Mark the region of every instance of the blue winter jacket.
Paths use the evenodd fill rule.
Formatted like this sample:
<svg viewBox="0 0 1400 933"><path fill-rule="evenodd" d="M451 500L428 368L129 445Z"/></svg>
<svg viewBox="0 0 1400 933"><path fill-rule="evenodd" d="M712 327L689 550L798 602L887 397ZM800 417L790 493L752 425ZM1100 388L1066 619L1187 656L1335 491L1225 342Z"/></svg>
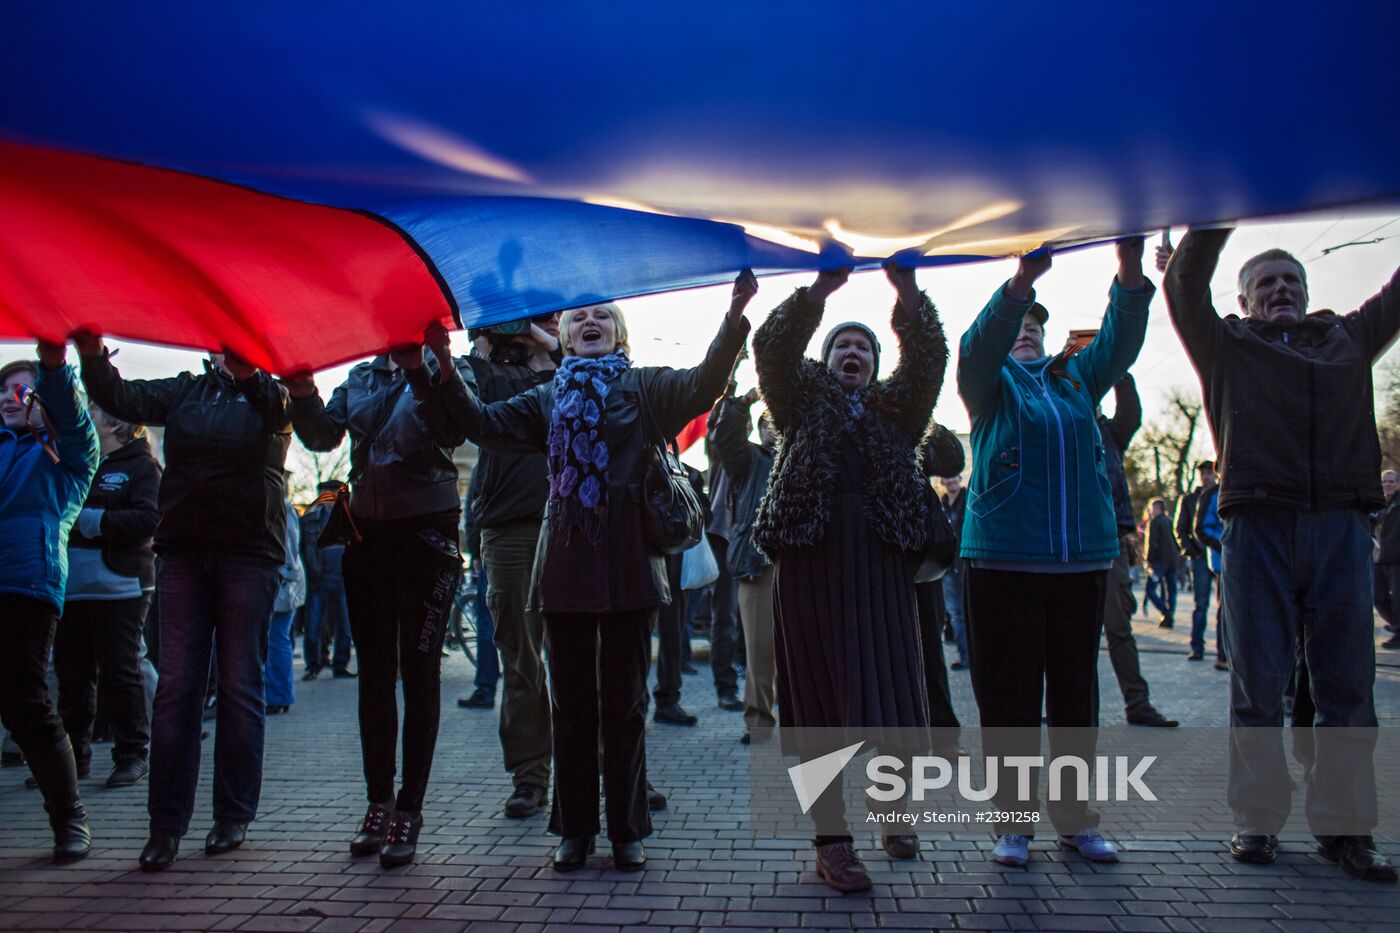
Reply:
<svg viewBox="0 0 1400 933"><path fill-rule="evenodd" d="M67 551L68 537L86 498L100 459L98 436L79 393L73 368L66 365L52 371L40 369L35 389L49 415L56 435L41 434L57 452L60 462L54 463L38 440L27 430L14 431L0 426L0 592L21 595L49 603L62 613L68 568Z"/></svg>
<svg viewBox="0 0 1400 933"><path fill-rule="evenodd" d="M1000 287L962 338L957 372L958 390L971 416L972 469L960 554L967 559L1030 564L1109 562L1118 555L1119 545L1104 447L1094 413L1101 399L1134 363L1146 336L1147 310L1156 288L1149 282L1139 292L1124 289L1114 280L1102 326L1093 344L1071 357L1061 355L1024 364L1009 357L1023 318L1035 299L1034 293L1020 301Z"/></svg>

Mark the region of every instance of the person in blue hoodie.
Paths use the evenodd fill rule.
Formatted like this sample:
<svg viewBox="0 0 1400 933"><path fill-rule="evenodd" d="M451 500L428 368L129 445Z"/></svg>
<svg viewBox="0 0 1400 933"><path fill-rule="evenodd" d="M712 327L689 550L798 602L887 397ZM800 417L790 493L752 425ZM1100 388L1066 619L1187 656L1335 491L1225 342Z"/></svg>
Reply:
<svg viewBox="0 0 1400 933"><path fill-rule="evenodd" d="M85 500L100 458L98 437L84 403L80 399L74 370L65 363L65 346L40 341L37 361L16 361L1 367L0 428L0 616L6 620L4 650L0 652L0 718L20 747L42 793L54 835L53 859L67 862L85 857L91 849L91 836L80 795L73 748L59 716L49 701L46 679L49 652L64 603L68 567L66 542Z"/></svg>
<svg viewBox="0 0 1400 933"><path fill-rule="evenodd" d="M1101 329L1091 343L1048 356L1043 348L1047 310L1035 300L1034 284L1051 266L1048 250L1022 257L1016 274L995 293L961 340L956 382L971 419L972 472L959 554L968 561L969 663L988 756L1036 755L1039 747L1023 748L1025 732L1040 725L1043 699L1051 728L1051 755L1074 754L1092 760L1093 749L1087 728L1097 724L1095 684L1101 610L1108 571L1120 550L1103 443L1094 414L1101 399L1128 371L1143 344L1154 286L1142 275L1143 241L1133 238L1117 243L1118 269ZM1097 817L1082 800L1050 801L1049 816L1063 845L1094 861L1116 861L1116 849L1097 831ZM1022 866L1028 860L1031 822L998 822L994 861ZM1001 768L997 810L1030 813L1038 809L1033 780L1029 800L1016 800L1016 772ZM1006 727L1026 727L1011 736Z"/></svg>

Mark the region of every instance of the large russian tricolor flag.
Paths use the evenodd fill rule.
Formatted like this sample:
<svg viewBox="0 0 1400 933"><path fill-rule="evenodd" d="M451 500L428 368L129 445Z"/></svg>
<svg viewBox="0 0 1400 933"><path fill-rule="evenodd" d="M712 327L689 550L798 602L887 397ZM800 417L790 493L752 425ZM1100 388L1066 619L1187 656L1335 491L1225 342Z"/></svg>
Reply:
<svg viewBox="0 0 1400 933"><path fill-rule="evenodd" d="M61 337L80 326L134 339L205 348L226 346L281 373L350 360L418 336L429 321L484 324L596 301L725 282L746 266L762 275L848 262L867 269L891 254L923 266L1006 255L1048 243L1066 247L1166 226L1400 202L1400 86L1392 71L1400 5L1349 0L1243 5L1187 0L1166 6L1098 0L1073 4L945 4L900 0L864 8L837 1L684 5L624 0L606 4L252 3L24 4L6 9L0 50L0 337Z"/></svg>

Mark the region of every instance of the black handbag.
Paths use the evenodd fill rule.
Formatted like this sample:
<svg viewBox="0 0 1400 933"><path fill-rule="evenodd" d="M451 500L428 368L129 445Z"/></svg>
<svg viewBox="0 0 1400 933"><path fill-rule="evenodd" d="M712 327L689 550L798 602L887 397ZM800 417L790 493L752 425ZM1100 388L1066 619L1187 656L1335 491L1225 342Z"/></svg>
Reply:
<svg viewBox="0 0 1400 933"><path fill-rule="evenodd" d="M328 505L330 510L326 523L317 539L317 546L321 548L341 546L351 543L360 543L363 539L350 511L349 503L351 490L349 484L341 483L336 490L323 493L312 502L311 506Z"/></svg>
<svg viewBox="0 0 1400 933"><path fill-rule="evenodd" d="M651 431L650 451L643 461L643 474L641 484L642 508L642 537L650 549L664 555L680 554L699 542L704 534L704 514L700 500L679 459L679 451L664 436L648 405L644 380L640 385L639 396L642 418Z"/></svg>
<svg viewBox="0 0 1400 933"><path fill-rule="evenodd" d="M929 483L925 480L928 508L926 514L926 542L915 575L915 583L933 582L941 579L951 567L957 556L958 546L957 537L940 499Z"/></svg>

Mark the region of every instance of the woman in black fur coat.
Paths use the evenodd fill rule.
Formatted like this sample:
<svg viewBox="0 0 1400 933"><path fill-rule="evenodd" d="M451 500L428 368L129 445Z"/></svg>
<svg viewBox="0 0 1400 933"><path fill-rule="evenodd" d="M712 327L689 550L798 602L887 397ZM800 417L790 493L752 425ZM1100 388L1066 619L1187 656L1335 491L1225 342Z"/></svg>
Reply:
<svg viewBox="0 0 1400 933"><path fill-rule="evenodd" d="M900 364L889 378L876 382L880 348L873 332L859 323L838 324L825 338L821 362L803 355L820 322L826 298L846 281L847 270L820 273L814 286L799 289L754 333L753 346L760 388L781 438L768 489L755 524L754 541L775 560L774 601L780 725L785 729L920 729L929 723L913 572L927 535L928 492L918 453L947 368L947 346L936 310L915 284L913 271L889 264L885 270L899 297L890 321L900 344ZM818 873L836 890L864 890L872 884L847 832L829 834L845 825L838 779L811 810L820 834L815 839ZM886 835L884 849L896 858L916 857L917 841L913 836Z"/></svg>

